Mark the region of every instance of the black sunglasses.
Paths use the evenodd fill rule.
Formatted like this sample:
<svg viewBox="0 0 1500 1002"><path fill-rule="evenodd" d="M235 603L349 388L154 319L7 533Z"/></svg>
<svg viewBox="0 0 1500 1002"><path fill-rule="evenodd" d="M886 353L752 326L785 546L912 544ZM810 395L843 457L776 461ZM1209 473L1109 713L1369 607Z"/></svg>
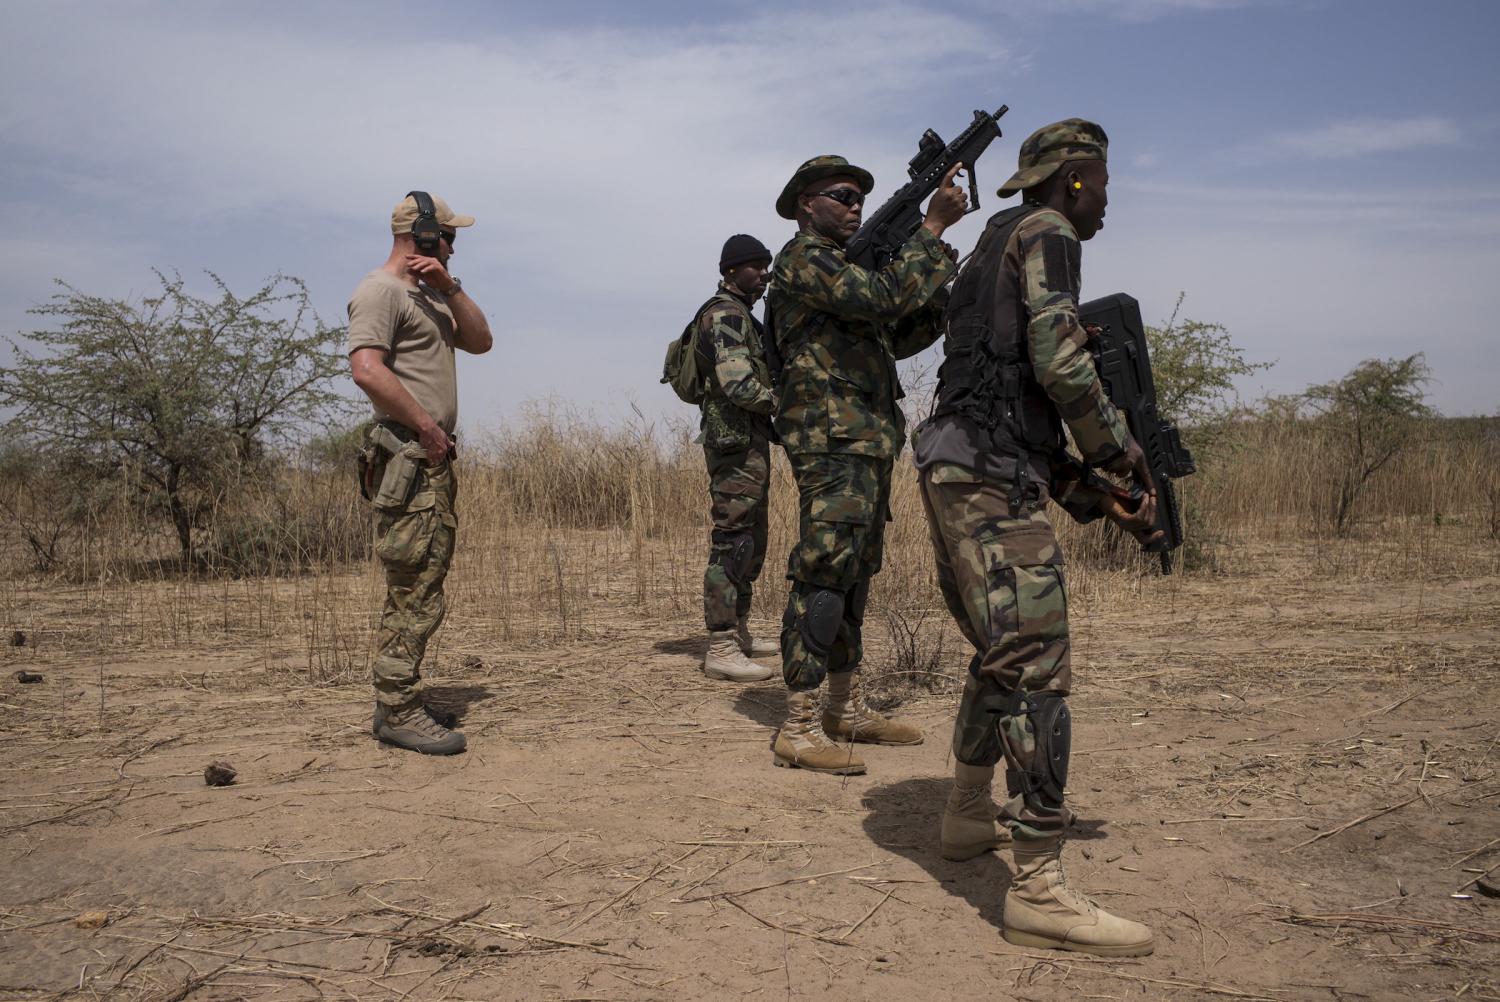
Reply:
<svg viewBox="0 0 1500 1002"><path fill-rule="evenodd" d="M847 207L854 207L862 205L865 200L865 195L857 190L848 188L827 189L813 194L827 197Z"/></svg>
<svg viewBox="0 0 1500 1002"><path fill-rule="evenodd" d="M456 240L456 231L454 232L443 231L441 234L442 239L446 240L452 248Z"/></svg>

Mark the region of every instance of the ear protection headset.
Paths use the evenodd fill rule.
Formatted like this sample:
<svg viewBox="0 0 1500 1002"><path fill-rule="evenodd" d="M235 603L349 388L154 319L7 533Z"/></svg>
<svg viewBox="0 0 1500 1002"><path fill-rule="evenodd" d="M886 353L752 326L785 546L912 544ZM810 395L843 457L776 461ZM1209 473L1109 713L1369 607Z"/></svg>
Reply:
<svg viewBox="0 0 1500 1002"><path fill-rule="evenodd" d="M415 190L408 192L407 197L415 199L418 215L412 226L411 234L418 250L429 257L437 253L442 236L441 226L437 220L435 206L429 194L424 191Z"/></svg>

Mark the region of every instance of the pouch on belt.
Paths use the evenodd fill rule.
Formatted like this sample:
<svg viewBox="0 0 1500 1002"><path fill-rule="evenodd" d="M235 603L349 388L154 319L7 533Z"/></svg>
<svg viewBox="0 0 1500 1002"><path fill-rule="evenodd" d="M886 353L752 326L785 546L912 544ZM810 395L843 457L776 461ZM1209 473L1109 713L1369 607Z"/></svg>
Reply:
<svg viewBox="0 0 1500 1002"><path fill-rule="evenodd" d="M387 455L378 486L371 497L366 471L376 466L378 459L367 452L361 454L361 490L377 510L390 511L403 509L411 497L416 485L421 466L425 459L425 451L418 442L404 442L383 425L374 424L369 433L369 443Z"/></svg>

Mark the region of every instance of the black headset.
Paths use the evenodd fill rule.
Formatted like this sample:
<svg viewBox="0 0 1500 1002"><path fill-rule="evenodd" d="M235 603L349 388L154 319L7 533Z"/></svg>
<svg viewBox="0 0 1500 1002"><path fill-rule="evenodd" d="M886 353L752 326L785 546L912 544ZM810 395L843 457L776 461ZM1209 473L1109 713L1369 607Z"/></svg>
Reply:
<svg viewBox="0 0 1500 1002"><path fill-rule="evenodd" d="M436 217L435 205L426 191L414 190L407 193L407 197L415 199L418 215L412 226L411 233L418 250L429 256L437 254L442 235L441 227Z"/></svg>

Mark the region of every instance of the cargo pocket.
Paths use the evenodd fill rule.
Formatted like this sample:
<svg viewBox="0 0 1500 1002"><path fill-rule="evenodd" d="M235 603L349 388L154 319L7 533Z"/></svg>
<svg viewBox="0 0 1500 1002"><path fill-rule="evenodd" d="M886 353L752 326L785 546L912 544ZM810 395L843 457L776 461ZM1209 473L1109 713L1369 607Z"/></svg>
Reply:
<svg viewBox="0 0 1500 1002"><path fill-rule="evenodd" d="M872 380L867 373L844 370L832 370L828 388L829 392L826 403L828 415L828 434L830 438L857 441L878 439L882 435L881 421L875 417L873 402L875 391Z"/></svg>
<svg viewBox="0 0 1500 1002"><path fill-rule="evenodd" d="M993 673L1003 689L1021 688L1030 691L1051 689L1067 693L1070 687L1070 645L1067 616L1067 604L1062 568L1055 565L993 565L988 574L988 641L987 670Z"/></svg>
<svg viewBox="0 0 1500 1002"><path fill-rule="evenodd" d="M443 522L437 507L436 494L430 489L425 489L413 495L403 511L391 513L381 513L377 516L375 552L384 565L393 570L412 571L424 567L438 527Z"/></svg>
<svg viewBox="0 0 1500 1002"><path fill-rule="evenodd" d="M869 534L874 515L872 500L855 495L822 495L810 501L808 530L793 552L792 576L799 580L846 592L857 581L860 562L860 551Z"/></svg>

